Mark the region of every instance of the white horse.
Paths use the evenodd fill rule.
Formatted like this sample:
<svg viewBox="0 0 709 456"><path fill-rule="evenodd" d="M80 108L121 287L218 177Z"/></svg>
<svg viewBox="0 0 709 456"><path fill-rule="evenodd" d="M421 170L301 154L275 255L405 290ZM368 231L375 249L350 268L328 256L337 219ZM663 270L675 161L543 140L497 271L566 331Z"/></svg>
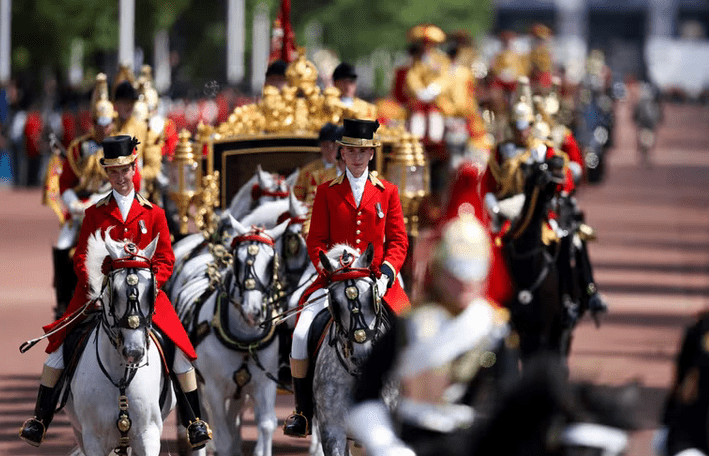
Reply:
<svg viewBox="0 0 709 456"><path fill-rule="evenodd" d="M150 336L152 314L157 292L149 263L157 246L157 237L142 251L129 241L112 241L109 227L103 239L99 230L89 238L87 258L91 296L103 300L100 324L92 330L85 350L81 356L72 379L66 409L81 451L88 455L106 455L118 447L130 447L133 455L157 456L160 452L160 440L164 421L176 403L174 392L164 371L159 349ZM113 261L113 270L106 278L101 272L101 263L107 254ZM168 389L165 404L158 403L164 386Z"/></svg>
<svg viewBox="0 0 709 456"><path fill-rule="evenodd" d="M207 401L216 454L231 455L241 454L241 417L247 395L252 398L258 431L258 436L254 454L261 456L270 456L272 452L272 437L277 424L275 405L277 387L278 345L275 341L275 327L270 320L277 311L273 298L282 286L281 280L282 270L276 244L288 227L288 220L270 230L248 229L231 216L231 223L236 235L232 245L233 267L221 271L223 276L220 287L203 302L197 305L180 295L176 307L190 334L198 334L193 341L198 355L195 365L204 380L201 390L202 397ZM196 278L182 288L188 288L200 278ZM195 297L195 289L190 294Z"/></svg>
<svg viewBox="0 0 709 456"><path fill-rule="evenodd" d="M255 175L240 188L232 199L228 210L235 219L240 220L246 215L255 207L269 201L287 198L289 190L294 186L299 174L298 168L285 179L281 176L275 173L270 173L263 170L260 164L257 167Z"/></svg>
<svg viewBox="0 0 709 456"><path fill-rule="evenodd" d="M371 243L361 256L351 247L344 245L335 245L326 255L321 252L320 261L331 280L328 289L328 306L333 319L325 339L315 359L313 386L314 411L324 455L347 455L347 411L351 402L351 393L355 387L356 375L371 351L373 343L389 328L387 313L376 293L374 276L370 268L374 256Z"/></svg>

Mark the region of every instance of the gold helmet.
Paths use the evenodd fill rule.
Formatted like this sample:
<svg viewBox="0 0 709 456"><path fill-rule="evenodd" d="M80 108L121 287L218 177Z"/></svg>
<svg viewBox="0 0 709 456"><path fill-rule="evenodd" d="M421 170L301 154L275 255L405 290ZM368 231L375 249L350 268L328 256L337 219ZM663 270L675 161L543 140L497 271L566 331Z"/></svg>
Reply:
<svg viewBox="0 0 709 456"><path fill-rule="evenodd" d="M140 97L139 101L143 101L147 107L147 115L157 112L159 101L159 95L153 84L152 70L151 66L146 64L142 66L140 74L138 78L138 90Z"/></svg>
<svg viewBox="0 0 709 456"><path fill-rule="evenodd" d="M413 27L408 31L407 36L408 40L413 43L418 42L441 44L446 41L446 34L438 27L432 24L421 24Z"/></svg>
<svg viewBox="0 0 709 456"><path fill-rule="evenodd" d="M92 95L92 102L91 107L92 117L95 123L101 126L108 126L113 120L115 113L113 105L109 100L108 93L107 75L103 73L99 73L96 77L95 86Z"/></svg>
<svg viewBox="0 0 709 456"><path fill-rule="evenodd" d="M487 278L491 260L491 247L489 237L486 231L474 215L464 213L450 221L442 228L441 237L434 249L432 262L434 270L440 268L464 283L477 283L482 282Z"/></svg>

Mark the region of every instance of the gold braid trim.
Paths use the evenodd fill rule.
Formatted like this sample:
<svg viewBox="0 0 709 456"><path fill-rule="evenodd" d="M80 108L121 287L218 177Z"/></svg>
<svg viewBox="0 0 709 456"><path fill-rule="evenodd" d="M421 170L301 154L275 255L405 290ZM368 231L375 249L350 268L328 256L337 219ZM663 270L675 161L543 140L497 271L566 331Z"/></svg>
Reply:
<svg viewBox="0 0 709 456"><path fill-rule="evenodd" d="M507 197L516 195L524 191L524 176L521 167L522 163L528 160L532 153L528 150L512 158L506 159L502 165L497 164L496 153L491 153L488 162L488 167L493 177L497 183L498 190L496 195L499 200Z"/></svg>
<svg viewBox="0 0 709 456"><path fill-rule="evenodd" d="M60 191L59 182L60 176L62 172L62 158L57 154L53 154L48 162L42 197L42 204L49 207L58 217L60 224L65 223L65 218L59 192Z"/></svg>

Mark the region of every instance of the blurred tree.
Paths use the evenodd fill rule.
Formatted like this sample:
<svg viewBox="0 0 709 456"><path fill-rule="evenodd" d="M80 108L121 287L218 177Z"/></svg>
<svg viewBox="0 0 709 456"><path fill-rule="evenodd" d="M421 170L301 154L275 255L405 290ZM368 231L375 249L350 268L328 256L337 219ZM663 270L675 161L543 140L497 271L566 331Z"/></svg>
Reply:
<svg viewBox="0 0 709 456"><path fill-rule="evenodd" d="M463 29L476 36L486 32L492 25L492 6L490 0L473 1L469 0L444 0L432 1L410 0L338 0L334 2L327 0L292 0L292 21L297 32L298 42L302 44L305 26L312 20L320 21L324 27L323 43L337 52L341 59L353 62L359 57L368 55L377 49L383 48L392 51L403 50L406 46L406 31L415 25L422 23L433 23L447 32Z"/></svg>
<svg viewBox="0 0 709 456"><path fill-rule="evenodd" d="M22 69L22 65L37 70L44 68L66 70L69 62L72 39L78 36L85 40L84 47L86 57L99 52L117 49L118 30L117 13L118 2L108 2L101 0L25 0L20 2L13 2L12 47L26 49L24 62L14 62Z"/></svg>
<svg viewBox="0 0 709 456"><path fill-rule="evenodd" d="M491 0L441 0L434 2L415 0L390 0L386 2L374 0L291 0L291 20L297 35L297 43L304 44L305 29L313 20L323 25L323 44L337 52L340 58L352 62L379 49L398 51L406 47L406 31L414 25L424 22L434 23L446 31L465 29L475 36L490 28L492 14ZM64 78L69 65L71 42L77 36L84 40L85 76L89 76L99 71L106 71L118 46L118 1L94 0L24 0L12 2L13 12L12 42L13 50L13 71L38 72L44 70L56 71ZM211 80L225 81L226 21L227 0L136 0L136 45L145 51L146 62L152 62L153 36L160 29L170 29L170 47L180 59L177 77L198 87ZM253 10L261 3L267 4L272 19L277 16L281 0L245 0L245 26L247 81L249 72Z"/></svg>

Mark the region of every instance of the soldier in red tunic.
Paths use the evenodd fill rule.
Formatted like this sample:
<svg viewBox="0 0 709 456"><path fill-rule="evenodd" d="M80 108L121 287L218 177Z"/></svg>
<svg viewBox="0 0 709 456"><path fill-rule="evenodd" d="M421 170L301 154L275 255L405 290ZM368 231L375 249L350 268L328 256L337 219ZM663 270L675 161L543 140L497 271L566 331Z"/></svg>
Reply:
<svg viewBox="0 0 709 456"><path fill-rule="evenodd" d="M55 389L65 365L63 357L63 343L67 334L82 318L62 328L64 323L85 305L89 298L88 273L86 261L87 248L89 236L98 230L105 231L112 226L111 236L131 240L142 250L157 236L158 242L152 261L157 286L161 287L172 274L174 258L164 211L146 200L135 191L133 180L136 169L135 138L123 135L107 138L103 141L104 157L100 161L108 176L113 191L86 211L74 257L74 266L78 281L73 297L63 317L55 322L44 327L45 332L57 331L49 336L48 357L44 364L34 418L26 421L20 431L20 437L34 446L39 446L53 417L57 396ZM199 419L200 411L195 370L191 363L197 356L181 323L165 293L160 291L156 298L153 322L178 348L172 368L176 374L179 385L175 385L182 415L182 422L187 427L190 444L195 448L202 447L211 437L211 431L207 423Z"/></svg>
<svg viewBox="0 0 709 456"><path fill-rule="evenodd" d="M408 242L398 190L396 186L369 173L368 165L379 143L374 138L374 133L380 124L376 121L345 119L343 135L340 141L340 154L346 165L345 173L337 178L318 187L313 208L310 229L307 240L308 253L312 261L320 271L319 252L326 252L336 244L347 244L362 252L371 243L374 247L373 266L378 268L382 275L377 281L377 290L381 290L384 301L397 315L409 307L409 301L396 277L407 255ZM310 419L312 415L312 389L307 375L308 367L307 339L310 324L315 316L326 304L322 299L320 304L311 305L302 312L294 332L291 356L291 367L297 410L285 421L284 434L303 438L310 433ZM321 277L304 295L314 297L327 282ZM310 290L317 290L310 296Z"/></svg>

